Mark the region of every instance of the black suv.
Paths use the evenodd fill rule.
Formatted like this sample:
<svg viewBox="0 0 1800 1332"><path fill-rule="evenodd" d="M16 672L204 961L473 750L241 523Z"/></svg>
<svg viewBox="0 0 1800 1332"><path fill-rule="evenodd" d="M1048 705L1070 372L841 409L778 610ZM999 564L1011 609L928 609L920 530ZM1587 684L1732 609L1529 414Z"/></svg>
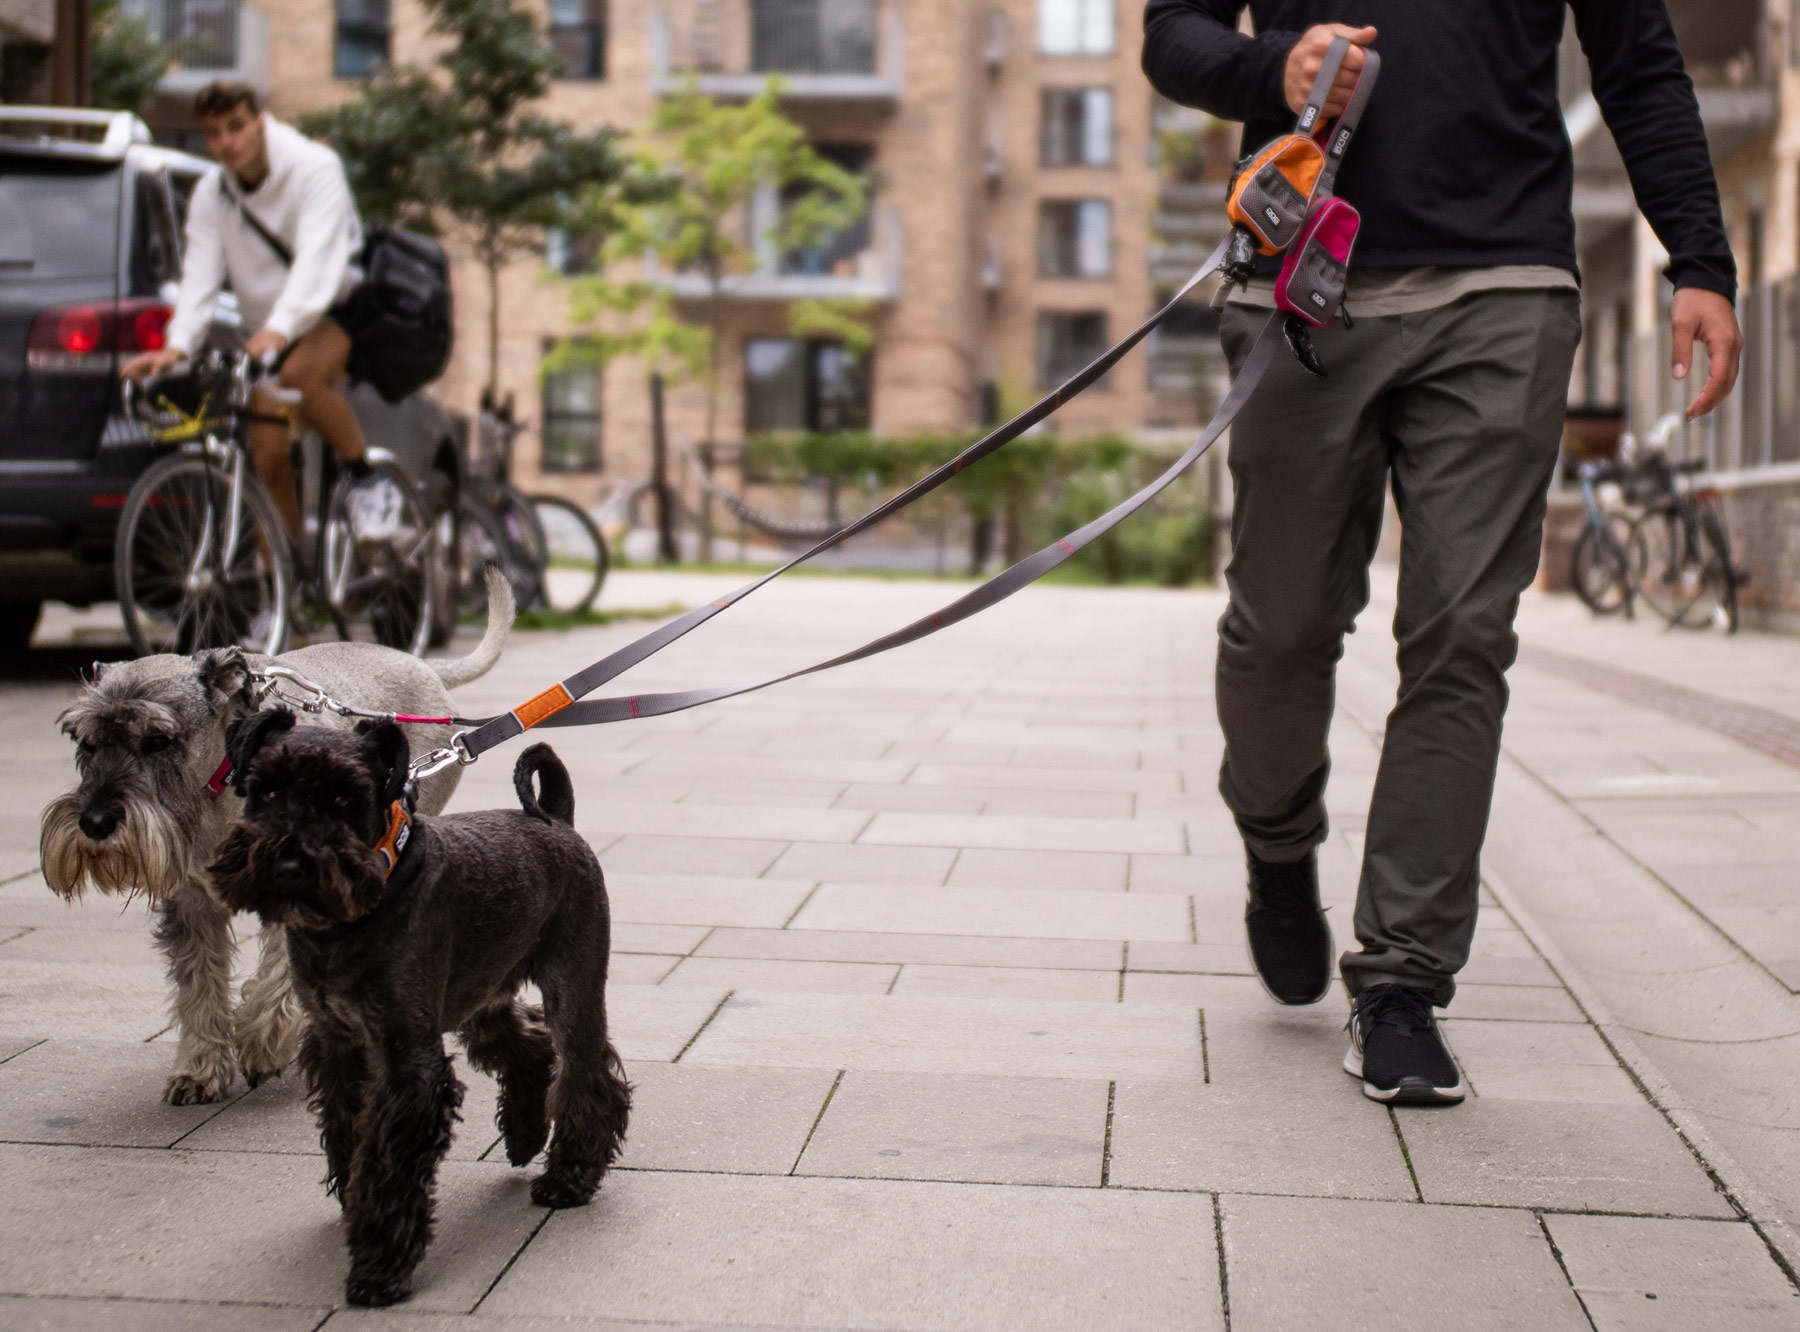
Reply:
<svg viewBox="0 0 1800 1332"><path fill-rule="evenodd" d="M162 347L180 267L185 207L195 185L213 163L154 145L143 123L128 113L0 106L0 652L25 648L45 599L84 605L113 598L113 535L129 490L157 453L147 435L120 416L117 366L134 352ZM365 385L349 394L368 438L398 455L435 511L453 516L466 454L467 422L420 394L390 405ZM236 324L229 296L222 303L221 325Z"/></svg>

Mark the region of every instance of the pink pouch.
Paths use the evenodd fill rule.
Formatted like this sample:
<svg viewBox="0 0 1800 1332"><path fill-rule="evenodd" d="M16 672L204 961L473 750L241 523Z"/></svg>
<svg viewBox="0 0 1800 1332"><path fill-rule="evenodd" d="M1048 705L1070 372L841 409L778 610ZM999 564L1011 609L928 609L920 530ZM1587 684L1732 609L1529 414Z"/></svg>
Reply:
<svg viewBox="0 0 1800 1332"><path fill-rule="evenodd" d="M1316 207L1308 218L1285 259L1274 289L1278 309L1296 316L1314 328L1323 328L1332 322L1341 310L1347 279L1348 265L1361 221L1356 208L1340 198L1331 197Z"/></svg>

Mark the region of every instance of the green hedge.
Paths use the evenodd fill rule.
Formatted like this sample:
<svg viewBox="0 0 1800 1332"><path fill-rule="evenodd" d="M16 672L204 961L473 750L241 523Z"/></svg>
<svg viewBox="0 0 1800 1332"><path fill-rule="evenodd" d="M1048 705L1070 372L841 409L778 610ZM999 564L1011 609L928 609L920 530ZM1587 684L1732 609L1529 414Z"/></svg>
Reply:
<svg viewBox="0 0 1800 1332"><path fill-rule="evenodd" d="M1146 448L1119 434L1064 439L1044 434L1016 439L954 479L943 491L978 524L997 517L1003 521L1002 553L1009 564L1094 519L1164 470L1177 455L1172 451ZM874 494L908 485L980 438L973 433L886 438L860 433L759 435L747 441L744 456L745 476L751 480L794 484L821 479ZM1211 522L1198 468L1184 476L1147 507L1085 549L1064 567L1105 582L1150 581L1174 587L1211 576Z"/></svg>

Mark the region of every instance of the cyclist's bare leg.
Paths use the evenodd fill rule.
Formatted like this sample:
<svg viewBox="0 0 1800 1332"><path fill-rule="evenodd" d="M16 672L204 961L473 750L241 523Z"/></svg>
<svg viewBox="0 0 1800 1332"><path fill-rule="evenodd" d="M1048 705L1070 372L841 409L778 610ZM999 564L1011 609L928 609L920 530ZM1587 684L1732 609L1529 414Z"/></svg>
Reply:
<svg viewBox="0 0 1800 1332"><path fill-rule="evenodd" d="M253 463L291 537L298 538L300 531L300 515L289 429L285 420L283 407L265 394L257 393L253 408L258 415L278 419L252 422L248 431Z"/></svg>
<svg viewBox="0 0 1800 1332"><path fill-rule="evenodd" d="M351 349L351 339L337 323L327 317L302 336L283 362L279 380L284 387L301 392L300 414L325 439L340 460L353 463L365 457L366 443L352 408L340 390Z"/></svg>

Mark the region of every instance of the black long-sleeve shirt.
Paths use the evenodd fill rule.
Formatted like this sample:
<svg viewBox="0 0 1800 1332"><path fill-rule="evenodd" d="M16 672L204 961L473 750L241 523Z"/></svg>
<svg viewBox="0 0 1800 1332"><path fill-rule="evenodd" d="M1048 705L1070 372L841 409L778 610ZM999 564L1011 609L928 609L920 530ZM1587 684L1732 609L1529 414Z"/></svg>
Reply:
<svg viewBox="0 0 1800 1332"><path fill-rule="evenodd" d="M1593 93L1621 151L1638 204L1672 258L1667 272L1675 285L1705 288L1735 298L1736 279L1702 121L1663 0L1248 0L1257 36L1236 31L1246 0L1148 0L1142 63L1153 87L1174 101L1243 122L1246 153L1294 126L1283 88L1286 58L1303 29L1326 22L1378 27L1382 70L1378 86L1339 178L1337 191L1363 214L1355 266L1365 268L1550 264L1578 272L1572 211L1573 161L1558 99L1557 58L1568 4L1591 67Z"/></svg>

